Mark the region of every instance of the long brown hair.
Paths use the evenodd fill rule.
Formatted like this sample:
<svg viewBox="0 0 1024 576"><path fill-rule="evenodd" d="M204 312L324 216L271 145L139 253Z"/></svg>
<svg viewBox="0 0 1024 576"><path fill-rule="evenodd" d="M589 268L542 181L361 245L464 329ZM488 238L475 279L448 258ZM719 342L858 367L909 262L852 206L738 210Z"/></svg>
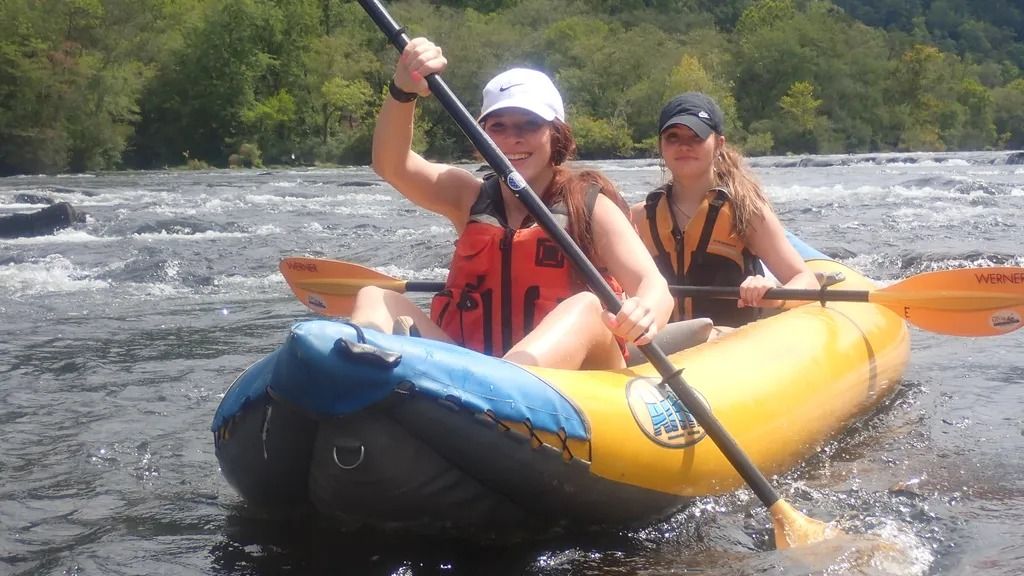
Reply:
<svg viewBox="0 0 1024 576"><path fill-rule="evenodd" d="M745 161L741 153L725 142L714 159L714 185L725 189L732 205L734 218L733 224L736 232L741 238L745 237L754 223L773 211L771 204L764 194L761 186Z"/></svg>
<svg viewBox="0 0 1024 576"><path fill-rule="evenodd" d="M597 170L571 170L562 165L576 154L576 145L571 128L557 118L552 122L551 151L551 162L555 167L553 180L542 196L546 205L550 206L560 201L564 204L568 218L568 233L586 255L593 261L595 255L592 223L588 215L586 199L589 191L595 189L610 199L629 218L629 207L613 183Z"/></svg>

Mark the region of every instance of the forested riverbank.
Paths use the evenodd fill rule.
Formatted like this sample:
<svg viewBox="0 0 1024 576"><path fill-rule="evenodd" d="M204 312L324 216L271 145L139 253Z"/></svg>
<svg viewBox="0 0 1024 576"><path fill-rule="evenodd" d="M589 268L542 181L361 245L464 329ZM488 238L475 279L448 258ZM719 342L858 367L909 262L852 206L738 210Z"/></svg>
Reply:
<svg viewBox="0 0 1024 576"><path fill-rule="evenodd" d="M388 6L413 35L426 35L443 46L451 63L445 78L472 111L478 106L480 86L495 72L516 64L550 71L565 96L583 158L643 157L652 154L657 110L673 94L690 88L711 93L726 109L728 137L753 155L1024 148L1024 11L1009 0L974 3L964 0L519 0L444 1L402 0ZM396 54L355 3L336 0L12 0L0 3L0 174L270 164L366 164L375 112L384 94ZM418 111L417 147L433 158L466 158L473 155L468 143L438 104L427 99Z"/></svg>

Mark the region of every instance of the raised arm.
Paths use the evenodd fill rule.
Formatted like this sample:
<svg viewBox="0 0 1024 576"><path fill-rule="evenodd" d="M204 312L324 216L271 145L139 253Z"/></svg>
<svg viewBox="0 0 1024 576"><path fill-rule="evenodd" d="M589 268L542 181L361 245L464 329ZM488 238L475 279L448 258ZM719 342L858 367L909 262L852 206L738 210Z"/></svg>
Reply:
<svg viewBox="0 0 1024 576"><path fill-rule="evenodd" d="M802 289L815 289L819 287L818 281L806 263L786 237L784 229L774 212L767 211L761 220L753 225L747 235L746 242L749 249L758 257L785 288ZM764 293L774 285L760 277L750 277L741 286L741 297L738 301L738 305L771 307L782 305L780 301L762 300Z"/></svg>
<svg viewBox="0 0 1024 576"><path fill-rule="evenodd" d="M448 165L428 161L411 150L416 101L401 102L389 94L382 105L373 135L372 164L374 171L415 204L448 218L460 232L467 220L470 208L477 195L481 181L467 170ZM398 61L393 81L398 91L426 97L430 92L425 77L430 74L443 72L447 64L440 48L424 38L416 38L409 42Z"/></svg>
<svg viewBox="0 0 1024 576"><path fill-rule="evenodd" d="M609 324L617 335L632 341L641 335L645 336L636 343L645 344L668 322L674 306L674 302L667 288L667 284L627 216L608 198L602 195L598 198L594 208L592 226L595 250L601 262L622 286L627 296L619 316Z"/></svg>

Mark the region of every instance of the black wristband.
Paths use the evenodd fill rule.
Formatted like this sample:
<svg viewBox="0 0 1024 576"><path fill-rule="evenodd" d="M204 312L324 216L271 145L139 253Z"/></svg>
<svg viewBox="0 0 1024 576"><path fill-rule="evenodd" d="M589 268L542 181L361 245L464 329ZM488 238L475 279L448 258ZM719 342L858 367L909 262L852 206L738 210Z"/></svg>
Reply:
<svg viewBox="0 0 1024 576"><path fill-rule="evenodd" d="M388 89L391 97L395 100L402 103L407 103L415 101L418 97L418 94L414 92L407 92L401 89L395 84L394 79L389 82Z"/></svg>

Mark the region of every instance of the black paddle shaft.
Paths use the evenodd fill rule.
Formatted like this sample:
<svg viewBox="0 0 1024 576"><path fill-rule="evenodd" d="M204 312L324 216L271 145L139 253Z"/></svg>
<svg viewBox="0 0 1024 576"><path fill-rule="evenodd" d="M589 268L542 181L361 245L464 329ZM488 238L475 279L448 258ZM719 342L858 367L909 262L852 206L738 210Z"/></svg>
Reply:
<svg viewBox="0 0 1024 576"><path fill-rule="evenodd" d="M432 74L425 78L432 92L491 167L525 206L530 214L557 243L610 313L617 314L622 305L609 285L564 229L555 222L552 214L513 166L481 128L439 75ZM639 347L667 384L755 493L765 506L770 507L780 499L778 494L692 388L682 378L682 370L675 367L659 347L651 343ZM410 39L378 0L358 0L360 4L401 54Z"/></svg>
<svg viewBox="0 0 1024 576"><path fill-rule="evenodd" d="M784 288L772 288L765 293L764 298L770 300L814 301L829 302L870 302L871 291L865 290L788 289ZM699 286L692 286L670 285L669 289L672 294L678 297L689 297L697 299L738 299L740 295L739 287ZM438 292L444 289L445 283L441 281L419 280L410 280L405 282L404 287L405 292Z"/></svg>

